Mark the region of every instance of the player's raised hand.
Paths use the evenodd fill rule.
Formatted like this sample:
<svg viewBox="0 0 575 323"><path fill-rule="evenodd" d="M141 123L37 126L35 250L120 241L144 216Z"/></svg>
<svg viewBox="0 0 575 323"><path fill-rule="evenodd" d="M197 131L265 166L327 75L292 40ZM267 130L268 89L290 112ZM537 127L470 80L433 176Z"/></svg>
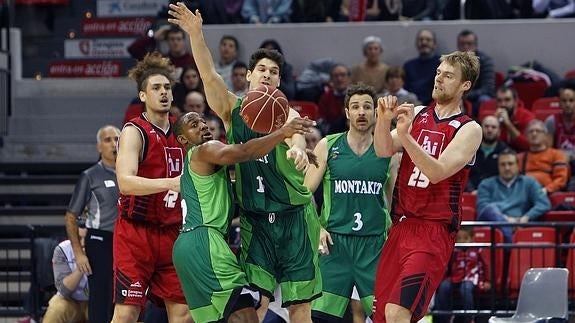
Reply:
<svg viewBox="0 0 575 323"><path fill-rule="evenodd" d="M414 105L412 104L404 103L396 108L397 112L397 123L396 127L398 135L402 136L409 135L411 128L412 122L414 118Z"/></svg>
<svg viewBox="0 0 575 323"><path fill-rule="evenodd" d="M296 117L285 123L283 127L278 130L283 133L285 138L290 138L295 134L299 134L304 135L311 132L310 128L316 125L316 122L307 118Z"/></svg>
<svg viewBox="0 0 575 323"><path fill-rule="evenodd" d="M321 255L329 255L329 246L333 246L333 241L329 232L323 228L321 228L320 233L320 242L319 247L318 249Z"/></svg>
<svg viewBox="0 0 575 323"><path fill-rule="evenodd" d="M377 112L379 117L383 118L385 120L390 121L396 117L397 117L396 106L397 108L397 97L391 95L387 95L378 99L378 108Z"/></svg>
<svg viewBox="0 0 575 323"><path fill-rule="evenodd" d="M172 18L168 18L168 22L176 25L189 34L201 32L202 25L203 21L199 10L196 10L195 13L189 10L183 2L178 2L175 4L169 4L169 8L168 13Z"/></svg>

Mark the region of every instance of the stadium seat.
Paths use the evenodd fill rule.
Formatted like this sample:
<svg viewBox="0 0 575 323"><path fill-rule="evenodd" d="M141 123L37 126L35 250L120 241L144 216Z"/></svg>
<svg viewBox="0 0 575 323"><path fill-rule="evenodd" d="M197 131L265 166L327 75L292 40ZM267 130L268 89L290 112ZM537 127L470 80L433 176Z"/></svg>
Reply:
<svg viewBox="0 0 575 323"><path fill-rule="evenodd" d="M502 72L496 71L495 74L495 88L497 89L503 85L505 81L505 76Z"/></svg>
<svg viewBox="0 0 575 323"><path fill-rule="evenodd" d="M462 196L462 207L470 207L475 209L476 207L477 196L468 192L464 192Z"/></svg>
<svg viewBox="0 0 575 323"><path fill-rule="evenodd" d="M549 195L549 197L552 207L554 210L557 206L562 205L571 207L575 208L575 192L555 192Z"/></svg>
<svg viewBox="0 0 575 323"><path fill-rule="evenodd" d="M475 221L476 219L476 211L475 207L462 206L462 221Z"/></svg>
<svg viewBox="0 0 575 323"><path fill-rule="evenodd" d="M572 298L575 297L575 248L568 248L567 255L566 265L567 269L572 273L569 277L569 287L570 295L572 295ZM571 234L570 239L570 244L575 244L575 231Z"/></svg>
<svg viewBox="0 0 575 323"><path fill-rule="evenodd" d="M517 306L514 315L509 318L490 317L489 323L511 322L520 322L524 323L533 322L568 322L569 317L567 287L569 272L566 268L531 268L524 274L521 284Z"/></svg>
<svg viewBox="0 0 575 323"><path fill-rule="evenodd" d="M567 71L564 76L565 79L567 80L571 80L575 79L575 69L574 69Z"/></svg>
<svg viewBox="0 0 575 323"><path fill-rule="evenodd" d="M549 87L545 81L541 80L542 81L528 82L514 82L512 86L517 92L519 97L524 103L525 108L531 109L534 102L539 98L543 97L545 90Z"/></svg>
<svg viewBox="0 0 575 323"><path fill-rule="evenodd" d="M317 104L311 101L289 101L288 105L293 108L299 113L301 117L305 117L306 116L311 119L316 121L319 117L319 108Z"/></svg>
<svg viewBox="0 0 575 323"><path fill-rule="evenodd" d="M493 99L482 102L479 108L478 117L479 121L482 121L486 116L490 115L494 115L496 110L496 99Z"/></svg>
<svg viewBox="0 0 575 323"><path fill-rule="evenodd" d="M544 98L540 98L536 100L533 104L531 109L535 115L537 119L544 121L548 116L558 113L562 111L559 105L559 97L546 97Z"/></svg>
<svg viewBox="0 0 575 323"><path fill-rule="evenodd" d="M502 291L503 274L504 256L504 252L502 248L495 249L495 262L492 264L491 253L491 248L487 247L483 247L481 250L482 259L483 259L490 273L495 272L495 282L491 283L496 289L496 291ZM494 228L494 235L492 239L492 227L475 227L473 241L477 243L493 243L498 244L504 242L504 237L502 232L499 228Z"/></svg>
<svg viewBox="0 0 575 323"><path fill-rule="evenodd" d="M531 106L532 111L537 111L535 110L544 108L549 109L560 109L559 97L554 96L556 97L543 97L538 99L534 101L532 107Z"/></svg>
<svg viewBox="0 0 575 323"><path fill-rule="evenodd" d="M520 287L520 280L523 275L529 268L538 267L551 267L555 266L556 258L555 246L556 240L556 233L554 228L546 227L528 227L516 229L513 238L513 243L522 245L522 247L511 249L508 278L509 291L511 297L516 297ZM531 245L533 247L524 247Z"/></svg>

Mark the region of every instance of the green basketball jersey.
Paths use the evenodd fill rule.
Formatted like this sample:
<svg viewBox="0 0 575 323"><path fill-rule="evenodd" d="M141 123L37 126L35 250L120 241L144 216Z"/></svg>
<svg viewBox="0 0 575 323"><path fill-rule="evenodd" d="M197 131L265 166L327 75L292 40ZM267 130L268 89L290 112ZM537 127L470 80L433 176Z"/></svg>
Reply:
<svg viewBox="0 0 575 323"><path fill-rule="evenodd" d="M311 193L307 187L303 185L304 174L296 170L293 160L286 159L286 153L289 148L284 142L275 146L270 153L259 159L236 164L236 183L235 187L237 199L241 207L246 211L267 213L288 210L311 202ZM252 131L244 122L239 113L242 100L238 100L232 111L230 127L227 132L228 143L240 144L264 135Z"/></svg>
<svg viewBox="0 0 575 323"><path fill-rule="evenodd" d="M229 226L233 216L232 197L231 192L231 184L225 167L221 167L217 172L207 176L198 175L190 169L190 161L195 150L192 148L188 152L184 162L184 171L181 177L182 212L184 216L183 231L189 231L201 226L210 227L220 231L222 234L227 235Z"/></svg>
<svg viewBox="0 0 575 323"><path fill-rule="evenodd" d="M384 187L389 175L390 158L377 158L373 145L361 156L357 156L348 145L346 132L326 136L328 150L326 171L323 178L324 203L321 214L321 222L326 226L326 231L347 235L380 235L385 233L390 222L389 212L384 200Z"/></svg>

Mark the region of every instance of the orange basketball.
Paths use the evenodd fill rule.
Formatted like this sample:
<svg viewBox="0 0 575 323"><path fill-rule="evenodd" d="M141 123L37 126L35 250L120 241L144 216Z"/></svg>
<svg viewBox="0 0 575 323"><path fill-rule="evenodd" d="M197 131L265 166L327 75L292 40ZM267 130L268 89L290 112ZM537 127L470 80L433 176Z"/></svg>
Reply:
<svg viewBox="0 0 575 323"><path fill-rule="evenodd" d="M282 127L285 123L288 117L289 111L288 101L285 95L279 89L264 85L260 85L255 89L248 91L243 99L240 111L241 116L248 127L256 132L263 134L268 134Z"/></svg>

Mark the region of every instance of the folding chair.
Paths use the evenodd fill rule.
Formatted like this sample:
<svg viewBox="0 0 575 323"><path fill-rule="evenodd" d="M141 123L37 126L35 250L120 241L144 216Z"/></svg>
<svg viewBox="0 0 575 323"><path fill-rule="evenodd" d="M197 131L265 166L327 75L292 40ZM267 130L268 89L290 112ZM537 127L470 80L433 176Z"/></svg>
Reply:
<svg viewBox="0 0 575 323"><path fill-rule="evenodd" d="M482 121L485 117L490 115L494 115L496 110L496 99L493 99L482 102L479 108L478 117L479 121Z"/></svg>
<svg viewBox="0 0 575 323"><path fill-rule="evenodd" d="M506 318L490 317L489 323L511 322L524 323L531 322L535 323L542 322L568 322L568 306L567 283L569 272L566 268L531 268L525 274L522 279L518 302L515 313L512 317Z"/></svg>
<svg viewBox="0 0 575 323"><path fill-rule="evenodd" d="M476 219L476 211L475 207L463 206L462 209L462 221L475 221Z"/></svg>

